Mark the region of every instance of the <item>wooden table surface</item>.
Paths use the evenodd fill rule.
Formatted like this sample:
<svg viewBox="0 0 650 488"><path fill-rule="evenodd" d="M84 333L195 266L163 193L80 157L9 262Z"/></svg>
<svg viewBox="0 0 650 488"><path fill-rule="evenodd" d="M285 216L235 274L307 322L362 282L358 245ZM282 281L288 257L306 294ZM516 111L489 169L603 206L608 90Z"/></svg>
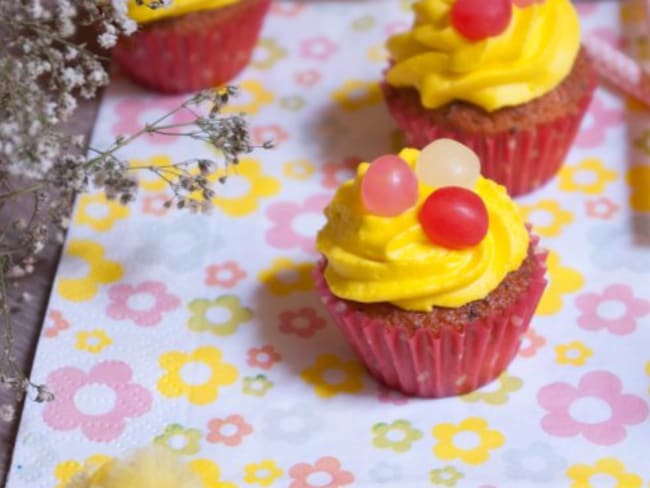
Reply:
<svg viewBox="0 0 650 488"><path fill-rule="evenodd" d="M28 292L31 296L31 300L22 306L19 312L12 315L17 356L24 371L29 372L32 364L35 348L37 343L49 297L51 287L60 254L61 246L56 244L50 244L45 251L36 273L24 279L20 290ZM7 473L9 466L18 424L18 418L12 423L7 423L0 421L0 486L5 486ZM70 133L90 135L93 127L99 103L99 98L89 101L80 100L80 107L66 128ZM6 392L0 391L0 405L10 398ZM33 382L40 383L44 382L45 378L33 378Z"/></svg>

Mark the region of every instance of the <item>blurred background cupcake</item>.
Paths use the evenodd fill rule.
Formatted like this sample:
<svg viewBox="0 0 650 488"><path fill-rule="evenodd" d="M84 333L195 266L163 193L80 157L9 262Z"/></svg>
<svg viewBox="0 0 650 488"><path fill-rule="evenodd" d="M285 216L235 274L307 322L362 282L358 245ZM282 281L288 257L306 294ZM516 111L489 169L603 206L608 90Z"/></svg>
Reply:
<svg viewBox="0 0 650 488"><path fill-rule="evenodd" d="M545 287L545 253L540 250L521 218L517 206L508 196L504 187L480 176L479 158L467 148L452 140L442 138L420 151L405 148L398 156L387 155L359 166L356 178L341 185L325 212L327 221L317 238L317 247L323 258L315 274L317 288L326 307L370 373L383 383L406 394L424 397L442 397L467 393L497 378L507 367L515 356Z"/></svg>
<svg viewBox="0 0 650 488"><path fill-rule="evenodd" d="M512 196L527 193L548 181L559 170L574 138L591 99L596 82L596 76L587 55L580 45L580 26L577 14L570 0L421 0L414 4L415 21L410 31L393 36L387 43L392 63L385 73L384 93L389 109L406 136L408 144L420 148L438 137L449 137L463 142L479 154L484 175L506 186Z"/></svg>
<svg viewBox="0 0 650 488"><path fill-rule="evenodd" d="M113 51L113 56L128 76L145 87L162 92L173 93L191 92L224 84L236 76L249 63L271 0L174 0L170 6L152 9L147 6L151 1L129 0L129 14L138 24L138 31L131 36L122 38Z"/></svg>

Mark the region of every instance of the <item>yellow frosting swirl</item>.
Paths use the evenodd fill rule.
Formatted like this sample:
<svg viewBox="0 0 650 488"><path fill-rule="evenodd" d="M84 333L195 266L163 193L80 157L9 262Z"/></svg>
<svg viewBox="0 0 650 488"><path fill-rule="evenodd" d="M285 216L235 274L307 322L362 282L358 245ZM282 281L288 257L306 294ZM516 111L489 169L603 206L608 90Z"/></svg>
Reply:
<svg viewBox="0 0 650 488"><path fill-rule="evenodd" d="M390 37L387 47L395 64L387 73L388 84L400 87L414 87L419 91L422 105L432 110L454 100L468 101L489 111L525 103L554 89L570 72L580 47L580 25L576 11L569 0L547 0L521 8L514 6L511 22L502 34L476 42L466 39L451 25L449 12L455 0L420 0L414 6L416 20L411 31Z"/></svg>
<svg viewBox="0 0 650 488"><path fill-rule="evenodd" d="M170 17L183 15L192 12L213 9L226 6L235 3L240 0L173 0L172 4L167 7L152 9L144 5L138 5L136 0L129 0L128 11L130 17L138 23L145 23ZM145 4L149 4L150 0L145 0Z"/></svg>
<svg viewBox="0 0 650 488"><path fill-rule="evenodd" d="M317 248L327 259L325 278L333 294L342 298L364 303L389 302L403 309L415 311L429 311L434 307L458 307L475 300L481 299L498 286L508 273L517 269L526 257L529 241L529 235L516 205L509 197L503 187L480 176L474 191L482 197L488 211L489 225L486 237L477 245L459 250L453 250L433 244L425 235L419 223L418 214L420 207L434 189L420 182L418 205L396 217L386 218L369 214L364 208L360 195L360 183L369 165L363 162L359 167L356 178L341 185L325 212L327 223L317 236ZM399 155L413 168L420 152L414 149L404 149Z"/></svg>

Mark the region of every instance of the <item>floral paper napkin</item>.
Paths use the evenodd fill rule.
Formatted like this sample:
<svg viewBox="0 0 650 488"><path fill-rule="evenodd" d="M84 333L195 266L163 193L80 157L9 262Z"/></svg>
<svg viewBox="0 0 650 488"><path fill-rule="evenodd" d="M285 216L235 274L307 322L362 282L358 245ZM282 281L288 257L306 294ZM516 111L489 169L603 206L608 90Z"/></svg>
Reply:
<svg viewBox="0 0 650 488"><path fill-rule="evenodd" d="M423 400L406 398L377 384L364 370L329 319L314 292L309 272L317 258L313 236L323 221L321 212L337 186L352 175L357 161L399 149L400 137L384 106L378 84L387 56L382 46L387 36L410 25L409 1L277 2L273 7L251 65L237 81L243 92L233 109L249 112L255 140L275 139L278 148L245 158L219 191L212 216L194 216L165 210L162 181L142 180L139 200L129 208L119 207L97 193L80 197L54 287L33 369L34 379L48 382L58 400L48 405L26 403L10 473L9 488L62 488L75 473L135 448L153 444L170 448L185 458L208 488L262 487L461 487L594 486L645 487L649 484L650 314L648 283L650 260L650 113L600 88L563 170L549 185L519 201L549 250L550 284L517 359L498 381L462 398ZM99 147L177 105L180 98L150 95L123 79L115 79L103 101L92 144ZM579 5L585 31L619 43L622 29L632 34L625 45L639 56L648 56L647 40L634 34L645 27L642 3L599 2ZM155 135L126 149L134 164L166 165L173 160L210 154L205 147Z"/></svg>

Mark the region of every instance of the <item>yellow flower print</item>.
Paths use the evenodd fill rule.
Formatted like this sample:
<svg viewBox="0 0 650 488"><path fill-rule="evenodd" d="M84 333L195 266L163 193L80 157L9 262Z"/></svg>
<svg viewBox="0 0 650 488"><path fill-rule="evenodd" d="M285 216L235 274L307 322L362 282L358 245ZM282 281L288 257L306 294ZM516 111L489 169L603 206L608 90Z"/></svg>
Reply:
<svg viewBox="0 0 650 488"><path fill-rule="evenodd" d="M460 397L463 401L472 403L481 401L491 405L502 405L507 403L510 394L521 389L523 382L520 378L504 373L494 382L478 391L473 392ZM493 389L491 385L496 385L498 389Z"/></svg>
<svg viewBox="0 0 650 488"><path fill-rule="evenodd" d="M66 488L74 477L82 472L86 473L90 476L108 462L112 460L112 458L108 456L97 454L89 457L82 463L74 460L70 460L59 463L55 468L54 475L59 484L54 488Z"/></svg>
<svg viewBox="0 0 650 488"><path fill-rule="evenodd" d="M129 165L132 170L138 170L139 186L142 190L149 192L160 192L165 190L169 184L165 179L172 182L178 178L181 173L174 165L173 161L170 157L163 155L156 155L152 157L144 160L130 160Z"/></svg>
<svg viewBox="0 0 650 488"><path fill-rule="evenodd" d="M192 455L198 453L200 449L200 441L202 437L201 431L197 429L185 429L181 424L172 424L167 426L162 434L155 437L153 441L154 444L170 450L178 455Z"/></svg>
<svg viewBox="0 0 650 488"><path fill-rule="evenodd" d="M261 82L254 80L244 80L238 84L240 91L239 95L223 108L223 113L238 113L242 112L248 114L257 114L263 106L267 105L273 102L274 98L274 94L270 91L265 89ZM243 99L243 103L239 101Z"/></svg>
<svg viewBox="0 0 650 488"><path fill-rule="evenodd" d="M307 180L315 171L315 167L308 162L304 160L298 160L300 161L289 162L285 163L283 169L283 175L287 178L295 180L302 181Z"/></svg>
<svg viewBox="0 0 650 488"><path fill-rule="evenodd" d="M221 481L221 474L219 466L215 463L207 459L193 459L188 465L190 471L196 475L201 481L203 485L203 488L237 488L237 485L231 482Z"/></svg>
<svg viewBox="0 0 650 488"><path fill-rule="evenodd" d="M550 251L548 257L547 262L549 283L539 304L537 311L538 315L552 315L557 313L562 309L563 305L562 295L575 292L581 288L584 284L584 278L580 272L570 267L561 266L560 262L560 258L557 253Z"/></svg>
<svg viewBox="0 0 650 488"><path fill-rule="evenodd" d="M318 357L313 365L300 373L301 378L306 382L314 386L315 392L318 396L325 398L332 397L340 393L355 393L359 391L363 388L363 377L364 371L361 365L357 361L353 360L345 361L332 354L325 354Z"/></svg>
<svg viewBox="0 0 650 488"><path fill-rule="evenodd" d="M312 263L307 262L297 263L288 258L276 258L272 263L270 268L261 271L258 276L259 280L267 285L270 291L275 295L283 296L295 292L308 291L312 290L314 286L311 274L314 267Z"/></svg>
<svg viewBox="0 0 650 488"><path fill-rule="evenodd" d="M277 179L262 173L262 166L259 161L252 159L242 159L236 167L221 168L211 173L206 179L211 182L215 182L227 176L226 182L215 187L215 196L211 202L229 216L238 217L250 214L258 209L260 199L276 195L281 190L281 184ZM196 199L201 199L198 193L191 196Z"/></svg>
<svg viewBox="0 0 650 488"><path fill-rule="evenodd" d="M573 341L566 344L560 344L555 347L556 357L557 364L579 366L584 365L588 358L592 356L592 350L580 341Z"/></svg>
<svg viewBox="0 0 650 488"><path fill-rule="evenodd" d="M245 474L244 481L250 484L255 484L266 487L272 486L275 481L283 475L283 471L279 468L275 462L271 460L264 460L259 463L251 463L245 466L244 470Z"/></svg>
<svg viewBox="0 0 650 488"><path fill-rule="evenodd" d="M380 102L382 98L381 90L377 82L373 81L350 80L332 94L332 98L346 111L355 111Z"/></svg>
<svg viewBox="0 0 650 488"><path fill-rule="evenodd" d="M589 480L594 476L608 476L617 484L608 483L608 486L615 488L641 488L643 482L641 477L633 473L625 472L625 467L620 461L612 457L606 457L598 460L594 466L590 466L585 464L578 464L571 466L567 469L567 474L572 483L569 488L597 488Z"/></svg>
<svg viewBox="0 0 650 488"><path fill-rule="evenodd" d="M255 59L251 62L251 66L260 70L267 70L271 68L280 60L287 56L287 50L279 45L275 39L270 38L260 39L256 47L255 54ZM256 55L260 52L264 53L260 58Z"/></svg>
<svg viewBox="0 0 650 488"><path fill-rule="evenodd" d="M367 57L369 61L376 62L385 62L389 57L388 51L386 49L383 45L373 46L367 49Z"/></svg>
<svg viewBox="0 0 650 488"><path fill-rule="evenodd" d="M650 377L650 361L646 363L645 372L646 370L646 375ZM648 391L649 395L650 393L650 388Z"/></svg>
<svg viewBox="0 0 650 488"><path fill-rule="evenodd" d="M191 354L179 351L172 351L162 355L159 360L160 366L165 370L165 374L159 380L157 386L160 393L167 397L174 398L186 396L189 402L196 405L204 405L214 402L218 397L219 387L231 385L235 382L238 376L237 368L227 363L222 363L222 352L214 347L206 346L195 349ZM187 375L192 375L191 379L187 379Z"/></svg>
<svg viewBox="0 0 650 488"><path fill-rule="evenodd" d="M84 261L88 267L87 275L79 278L60 278L56 289L60 296L71 301L78 302L90 300L96 295L100 284L107 284L119 280L123 275L123 267L118 263L104 259L104 248L98 243L88 240L71 240L68 245L64 262L67 257L77 258Z"/></svg>
<svg viewBox="0 0 650 488"><path fill-rule="evenodd" d="M99 232L104 232L110 230L114 225L117 220L126 218L131 213L128 207L117 202L107 199L103 192L91 194L84 194L79 197L77 210L74 218L74 222L80 225L86 225Z"/></svg>
<svg viewBox="0 0 650 488"><path fill-rule="evenodd" d="M582 192L588 194L599 194L605 191L607 185L616 180L617 176L616 171L606 168L601 160L596 158L588 158L583 160L580 164L571 166L564 166L559 173L559 189L570 192Z"/></svg>
<svg viewBox="0 0 650 488"><path fill-rule="evenodd" d="M422 432L413 428L410 422L406 420L400 419L389 424L383 423L378 423L373 426L372 430L375 435L372 443L376 448L385 449L391 449L396 452L405 452L410 450L412 443L422 438Z"/></svg>
<svg viewBox="0 0 650 488"><path fill-rule="evenodd" d="M533 230L535 233L545 237L553 237L559 235L564 227L575 219L573 215L570 211L563 209L557 201L551 200L542 200L532 205L522 206L520 208L523 219L533 224ZM539 217L540 212L543 216L541 219L534 217Z"/></svg>
<svg viewBox="0 0 650 488"><path fill-rule="evenodd" d="M108 336L104 330L98 329L87 331L81 331L77 333L75 346L77 349L89 352L93 354L97 354L113 343L112 339Z"/></svg>
<svg viewBox="0 0 650 488"><path fill-rule="evenodd" d="M488 423L484 419L477 417L468 417L459 424L445 423L436 425L433 429L433 435L438 441L433 449L434 454L440 459L447 461L458 459L468 464L475 465L482 464L489 459L490 451L504 445L505 437L498 431L489 429ZM466 445L470 443L469 447L459 446L455 443L460 441ZM457 435L463 438L458 440ZM468 433L471 439L467 439Z"/></svg>
<svg viewBox="0 0 650 488"><path fill-rule="evenodd" d="M633 209L640 212L650 212L650 166L642 165L631 167L627 174L627 181L630 188L630 204Z"/></svg>

